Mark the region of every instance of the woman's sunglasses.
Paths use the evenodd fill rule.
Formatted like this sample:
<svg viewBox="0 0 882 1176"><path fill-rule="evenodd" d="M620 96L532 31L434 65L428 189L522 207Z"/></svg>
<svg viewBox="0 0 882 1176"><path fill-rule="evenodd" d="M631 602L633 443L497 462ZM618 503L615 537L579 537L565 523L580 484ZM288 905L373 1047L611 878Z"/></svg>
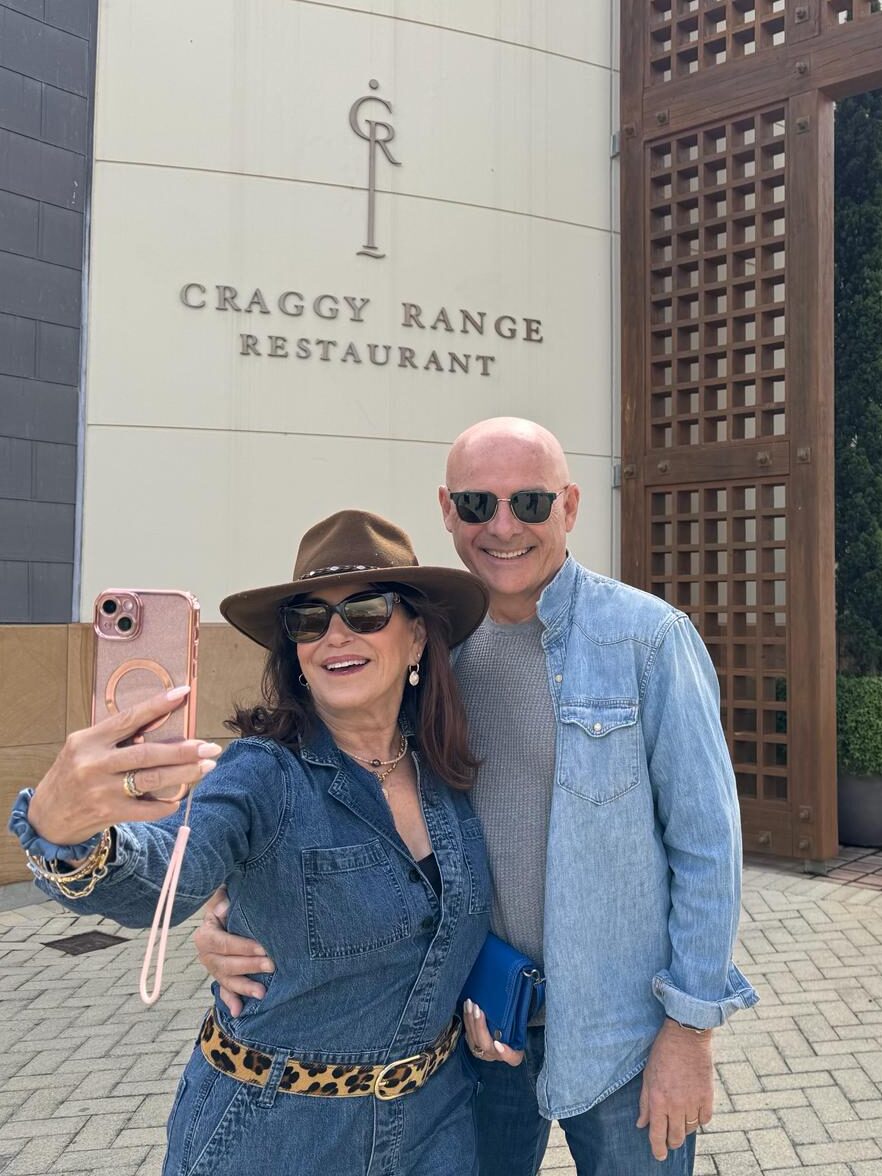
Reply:
<svg viewBox="0 0 882 1176"><path fill-rule="evenodd" d="M385 628L391 618L394 605L402 600L396 592L367 591L353 595L334 605L321 601L308 601L283 605L280 610L281 620L288 636L294 643L307 643L316 641L325 635L335 614L340 616L349 629L360 635L375 633Z"/></svg>
<svg viewBox="0 0 882 1176"><path fill-rule="evenodd" d="M507 502L514 517L525 524L540 524L548 521L554 501L568 488L569 483L556 492L537 490L519 490L507 498L501 498L489 491L471 491L449 492L459 517L463 522L475 525L488 523L495 515L500 502Z"/></svg>

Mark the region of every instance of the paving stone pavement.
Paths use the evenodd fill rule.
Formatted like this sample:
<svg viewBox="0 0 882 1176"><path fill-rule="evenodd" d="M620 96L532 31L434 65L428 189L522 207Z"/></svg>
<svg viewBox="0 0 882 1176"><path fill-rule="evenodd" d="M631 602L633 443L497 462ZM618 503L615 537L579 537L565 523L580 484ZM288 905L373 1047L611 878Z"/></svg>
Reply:
<svg viewBox="0 0 882 1176"><path fill-rule="evenodd" d="M815 1176L882 1176L882 892L872 880L882 859L865 851L847 851L832 879L808 877L795 868L752 861L745 869L744 910L737 960L760 990L761 1003L716 1034L718 1090L715 1118L699 1138L696 1176L811 1173ZM164 1123L175 1085L206 1004L206 980L189 944L192 922L172 931L164 997L152 1010L141 1005L136 988L145 936L122 929L127 943L73 958L45 945L48 941L87 930L120 931L112 921L70 915L52 903L33 903L0 913L0 1048L4 1062L0 1094L0 1175L45 1176L49 1173L112 1173L116 1176L159 1176L163 1151ZM542 1170L544 1176L564 1176L575 1171L557 1125Z"/></svg>

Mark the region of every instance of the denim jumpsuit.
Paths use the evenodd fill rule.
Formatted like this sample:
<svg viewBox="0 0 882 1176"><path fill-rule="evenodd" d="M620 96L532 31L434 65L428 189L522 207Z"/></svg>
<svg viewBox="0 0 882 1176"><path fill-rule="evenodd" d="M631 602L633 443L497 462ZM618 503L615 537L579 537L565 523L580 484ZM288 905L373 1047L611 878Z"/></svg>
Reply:
<svg viewBox="0 0 882 1176"><path fill-rule="evenodd" d="M174 913L176 923L195 912L222 882L230 895L229 931L258 940L276 963L275 973L254 977L268 987L263 1000L247 999L241 1017L233 1018L215 990L215 1016L223 1032L274 1057L267 1086L247 1085L212 1068L196 1045L181 1079L170 1116L164 1176L426 1176L476 1176L474 1109L475 1079L464 1042L420 1089L390 1102L372 1097L321 1097L278 1090L287 1056L320 1062L382 1064L418 1053L442 1034L487 931L490 885L480 826L465 795L447 788L416 759L422 808L442 880L442 900L438 898L397 833L375 777L339 752L324 727L296 753L268 740L249 738L233 742L195 792L188 843ZM155 823L118 826L116 863L91 896L73 904L78 911L103 913L128 926L149 925L181 815Z"/></svg>

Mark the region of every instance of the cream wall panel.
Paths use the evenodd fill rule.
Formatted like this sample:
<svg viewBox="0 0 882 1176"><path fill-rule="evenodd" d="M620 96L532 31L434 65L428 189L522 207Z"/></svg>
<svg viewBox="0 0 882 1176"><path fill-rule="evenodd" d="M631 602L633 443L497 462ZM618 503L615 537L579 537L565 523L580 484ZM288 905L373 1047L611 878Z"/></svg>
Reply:
<svg viewBox="0 0 882 1176"><path fill-rule="evenodd" d="M596 8L602 8L610 23L609 27L610 31L609 43L610 51L607 63L612 69L616 70L620 69L621 49L621 0L609 0L609 4L598 4Z"/></svg>
<svg viewBox="0 0 882 1176"><path fill-rule="evenodd" d="M606 575L614 574L614 538L611 527L613 494L612 485L612 467L609 459L571 454L568 458L571 477L579 484L582 496L577 525L571 537L569 548L574 557L586 566L599 573Z"/></svg>
<svg viewBox="0 0 882 1176"><path fill-rule="evenodd" d="M403 21L425 23L513 43L609 67L613 60L611 53L611 29L612 11L618 0L474 0L306 0L322 6L356 10Z"/></svg>
<svg viewBox="0 0 882 1176"><path fill-rule="evenodd" d="M102 4L92 222L83 522L82 617L88 618L94 593L111 581L192 587L212 620L223 594L288 576L301 530L335 509L356 505L386 513L413 532L423 561L456 562L435 503L448 443L463 427L485 416L508 412L536 418L561 436L586 496L572 551L590 566L609 572L617 556L614 535L611 275L614 215L609 139L616 83L609 56L613 1L441 0L322 2L306 0L132 0ZM374 76L394 108L396 168L379 156L376 236L383 260L357 255L365 240L367 147L348 126L349 108ZM459 308L488 316L484 336L402 324L403 302L420 303L427 327L443 306L457 328ZM258 288L269 313L213 310L216 286L236 287L242 308ZM206 308L187 309L178 295L188 281L206 286ZM341 300L340 318L322 320L312 303L321 294ZM499 315L513 315L522 337L509 341L491 333ZM283 315L277 300L287 290L304 295L302 316ZM524 319L541 319L542 343L524 340ZM392 351L387 366L371 364L367 344ZM244 335L254 335L260 355L240 354ZM427 369L456 367L449 354L468 359L471 372ZM356 316L345 310L346 295L365 307ZM300 339L307 339L310 358L296 358Z"/></svg>
<svg viewBox="0 0 882 1176"><path fill-rule="evenodd" d="M93 597L110 583L138 586L180 586L194 591L201 600L205 620L217 619L217 603L230 591L289 579L299 537L308 526L338 509L358 506L393 518L412 534L420 562L455 565L457 560L437 507L437 487L443 476L447 445L321 437L213 433L202 431L92 427L88 430L84 522L84 565L81 618L89 618ZM574 455L570 473L583 486L584 504L571 546L575 556L604 572L610 567L610 495L609 460Z"/></svg>
<svg viewBox="0 0 882 1176"><path fill-rule="evenodd" d="M96 158L289 178L365 188L368 145L354 134L347 120L351 103L368 92L368 79L380 80L378 95L394 103L390 119L396 134L391 150L400 167L379 158L377 185L382 190L518 211L600 228L609 228L610 70L428 25L389 20L328 6L282 0L140 0L136 3L104 5L96 125ZM594 6L563 3L567 12Z"/></svg>
<svg viewBox="0 0 882 1176"><path fill-rule="evenodd" d="M445 440L475 417L504 413L532 416L540 409L571 450L609 456L611 362L609 284L611 235L539 220L426 201L386 198L377 232L390 251L386 260L357 257L364 195L335 188L100 163L95 171L87 414L90 423L335 434ZM402 301L419 302L427 325L441 307L488 311L488 323L499 314L542 318L542 343L402 327ZM359 322L323 321L308 308L301 317L285 316L276 307L280 293L294 289L310 301L324 293L370 299ZM207 286L209 299L217 282L239 288L243 301L259 286L272 313L185 309L177 295L188 280ZM424 366L435 348L449 368L448 353L495 355L486 378L473 357L470 374L401 368L399 346L411 346ZM270 334L286 338L290 359L266 356ZM239 355L242 333L258 335L261 357ZM297 338L313 340L312 358L295 359ZM313 341L321 338L338 341L323 363ZM374 342L381 361L392 346L387 366L371 365L366 344ZM355 342L361 363L340 359L349 341Z"/></svg>

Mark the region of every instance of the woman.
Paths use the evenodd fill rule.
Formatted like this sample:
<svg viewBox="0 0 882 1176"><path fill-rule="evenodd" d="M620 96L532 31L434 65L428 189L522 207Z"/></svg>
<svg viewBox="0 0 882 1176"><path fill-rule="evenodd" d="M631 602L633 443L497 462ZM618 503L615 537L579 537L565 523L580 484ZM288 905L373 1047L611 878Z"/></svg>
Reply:
<svg viewBox="0 0 882 1176"><path fill-rule="evenodd" d="M276 963L263 1000L249 1000L237 1017L217 998L185 1069L169 1120L165 1176L238 1176L243 1172L350 1176L466 1176L477 1171L472 1110L474 1084L454 1013L456 999L487 932L489 881L480 830L465 794L476 765L467 748L463 713L449 669L448 646L464 639L484 617L487 594L478 580L466 572L418 566L407 536L394 525L365 512L343 511L314 526L301 541L292 582L233 595L221 604L223 616L268 650L263 706L237 712L230 725L241 735L214 764L215 744L115 746L175 704L166 697L73 736L37 789L18 798L10 826L33 853L82 859L116 823L108 871L65 886L63 896L45 880L41 888L77 910L102 913L130 926L149 924L180 819L170 795L200 778L175 909L177 922L194 912L222 882L230 891L230 928L265 943ZM122 782L134 767L152 794L135 812Z"/></svg>

